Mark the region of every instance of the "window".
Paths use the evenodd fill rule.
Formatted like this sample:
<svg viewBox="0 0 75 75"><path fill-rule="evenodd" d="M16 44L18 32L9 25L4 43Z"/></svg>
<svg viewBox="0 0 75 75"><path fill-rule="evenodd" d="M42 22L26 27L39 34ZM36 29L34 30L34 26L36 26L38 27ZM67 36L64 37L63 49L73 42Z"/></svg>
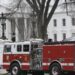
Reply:
<svg viewBox="0 0 75 75"><path fill-rule="evenodd" d="M5 45L4 48L4 52L11 52L11 45Z"/></svg>
<svg viewBox="0 0 75 75"><path fill-rule="evenodd" d="M13 18L11 19L11 32L12 32L12 34L15 33L15 28L17 27L15 26L16 22L15 22L15 18ZM12 36L13 36L13 35Z"/></svg>
<svg viewBox="0 0 75 75"><path fill-rule="evenodd" d="M54 34L54 41L57 41L57 34Z"/></svg>
<svg viewBox="0 0 75 75"><path fill-rule="evenodd" d="M55 28L57 25L57 21L58 20L54 19L54 24Z"/></svg>
<svg viewBox="0 0 75 75"><path fill-rule="evenodd" d="M66 38L66 33L63 33L63 40L67 39Z"/></svg>
<svg viewBox="0 0 75 75"><path fill-rule="evenodd" d="M22 51L22 45L17 45L17 51L20 52Z"/></svg>
<svg viewBox="0 0 75 75"><path fill-rule="evenodd" d="M24 52L28 52L29 50L29 45L23 45L23 50Z"/></svg>
<svg viewBox="0 0 75 75"><path fill-rule="evenodd" d="M66 20L65 19L61 20L64 22L62 23L64 27L65 25L66 27Z"/></svg>
<svg viewBox="0 0 75 75"><path fill-rule="evenodd" d="M75 25L75 18L72 18L72 25Z"/></svg>
<svg viewBox="0 0 75 75"><path fill-rule="evenodd" d="M73 1L75 0L71 0L69 1Z"/></svg>
<svg viewBox="0 0 75 75"><path fill-rule="evenodd" d="M75 37L75 33L72 33L72 37Z"/></svg>

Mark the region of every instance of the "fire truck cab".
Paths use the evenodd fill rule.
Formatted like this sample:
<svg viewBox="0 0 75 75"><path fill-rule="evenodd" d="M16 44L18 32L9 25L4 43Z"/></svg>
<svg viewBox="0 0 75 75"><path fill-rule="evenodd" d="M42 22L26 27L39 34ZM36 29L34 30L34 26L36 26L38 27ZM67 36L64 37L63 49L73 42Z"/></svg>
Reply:
<svg viewBox="0 0 75 75"><path fill-rule="evenodd" d="M22 70L25 70L27 72L28 71L41 70L42 64L42 53L41 55L42 51L42 41L33 40L31 41L20 42L12 43L6 43L4 44L3 57L3 68L9 70L12 75L16 75L20 74L21 69Z"/></svg>

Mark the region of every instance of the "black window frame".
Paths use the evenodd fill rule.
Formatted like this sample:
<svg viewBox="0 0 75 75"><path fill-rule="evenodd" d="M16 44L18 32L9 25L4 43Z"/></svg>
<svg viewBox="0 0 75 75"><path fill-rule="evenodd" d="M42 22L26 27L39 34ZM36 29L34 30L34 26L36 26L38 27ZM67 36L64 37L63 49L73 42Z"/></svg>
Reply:
<svg viewBox="0 0 75 75"><path fill-rule="evenodd" d="M29 52L29 45L25 44L23 46L23 52Z"/></svg>
<svg viewBox="0 0 75 75"><path fill-rule="evenodd" d="M57 40L57 34L55 32L54 37L54 42L58 41Z"/></svg>
<svg viewBox="0 0 75 75"><path fill-rule="evenodd" d="M11 52L11 45L5 45L4 48L4 52L7 53Z"/></svg>
<svg viewBox="0 0 75 75"><path fill-rule="evenodd" d="M72 19L72 25L75 26L75 18L73 16Z"/></svg>
<svg viewBox="0 0 75 75"><path fill-rule="evenodd" d="M66 33L63 33L63 40L67 39L66 38Z"/></svg>
<svg viewBox="0 0 75 75"><path fill-rule="evenodd" d="M66 19L64 18L62 19L63 25L64 26L66 26Z"/></svg>
<svg viewBox="0 0 75 75"><path fill-rule="evenodd" d="M53 20L54 24L54 27L58 26L57 25L57 20L55 19Z"/></svg>
<svg viewBox="0 0 75 75"><path fill-rule="evenodd" d="M17 52L22 52L22 45L18 44L20 45L17 45Z"/></svg>

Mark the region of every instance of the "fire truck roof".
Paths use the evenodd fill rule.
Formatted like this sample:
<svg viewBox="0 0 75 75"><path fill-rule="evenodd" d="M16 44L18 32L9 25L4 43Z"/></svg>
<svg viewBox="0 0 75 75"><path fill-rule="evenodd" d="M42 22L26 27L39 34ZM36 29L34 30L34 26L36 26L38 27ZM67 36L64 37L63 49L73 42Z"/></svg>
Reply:
<svg viewBox="0 0 75 75"><path fill-rule="evenodd" d="M50 44L51 45L62 44L75 44L75 41L57 41L55 42L47 42L43 44L47 45Z"/></svg>

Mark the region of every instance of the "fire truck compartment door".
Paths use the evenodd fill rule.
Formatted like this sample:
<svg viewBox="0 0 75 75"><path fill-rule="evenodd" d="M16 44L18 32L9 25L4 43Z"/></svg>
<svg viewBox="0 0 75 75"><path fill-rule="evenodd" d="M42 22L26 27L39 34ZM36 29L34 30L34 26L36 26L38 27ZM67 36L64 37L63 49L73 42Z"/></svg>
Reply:
<svg viewBox="0 0 75 75"><path fill-rule="evenodd" d="M3 62L3 45L0 45L0 66Z"/></svg>

